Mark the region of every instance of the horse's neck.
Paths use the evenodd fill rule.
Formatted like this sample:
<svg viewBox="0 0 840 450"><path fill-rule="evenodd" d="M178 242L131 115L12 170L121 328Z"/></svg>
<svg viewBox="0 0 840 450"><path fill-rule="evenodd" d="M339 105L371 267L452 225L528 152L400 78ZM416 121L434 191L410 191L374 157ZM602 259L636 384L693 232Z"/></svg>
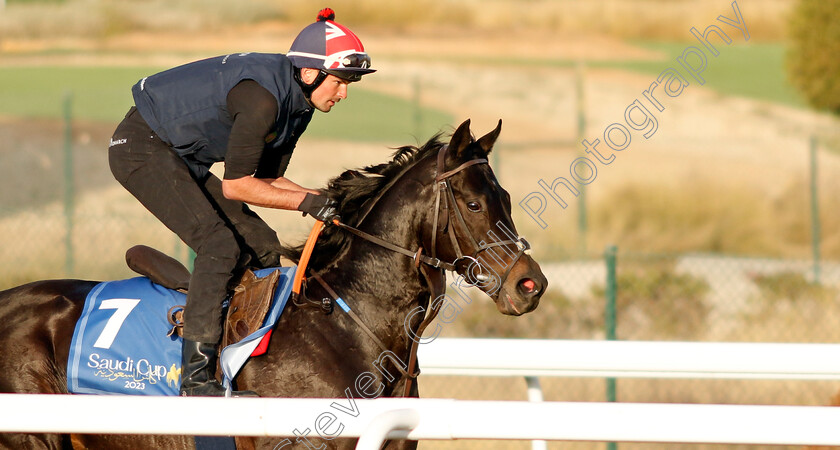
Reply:
<svg viewBox="0 0 840 450"><path fill-rule="evenodd" d="M408 317L420 306L425 307L429 297L427 287L412 259L406 256L359 238L354 237L346 252L339 256L323 276L337 284L334 288L366 324L396 353L407 347L408 335L404 329ZM428 205L422 200L424 188L416 186L411 187L397 186L380 199L380 204L387 205L399 196L408 195L419 200L414 204L395 212L383 207L375 207L369 212L360 228L397 246L414 251L420 246L419 229L422 225Z"/></svg>
<svg viewBox="0 0 840 450"><path fill-rule="evenodd" d="M407 316L428 297L425 286L418 277L417 271L409 258L366 242L358 242L346 254L346 261L339 260L332 270L324 274L325 279L333 280L334 288L366 325L389 346L401 347L404 342L398 335L404 334L403 328Z"/></svg>
<svg viewBox="0 0 840 450"><path fill-rule="evenodd" d="M312 364L318 367L319 362L312 359L323 358L332 366L321 375L322 389L313 384L311 388L320 395L334 395L329 386L340 386L339 395L350 380L341 377L369 370L386 378L385 373L394 374L394 379L382 379L390 391L398 386L396 363L407 369L411 342L419 324L417 308L427 306L429 294L411 258L388 250L352 235L349 243L320 273L321 277L345 302L364 325L359 325L338 306L330 316L324 316L312 309L298 310L284 319L291 330L300 331L295 338L269 348L270 357L253 365L248 379L258 384L256 374L263 370L277 370L279 362L288 362L290 354L299 354L298 346L310 351L311 356L299 366L284 366L293 374L310 373ZM414 250L420 245L420 229L428 220L428 209L432 203L430 188L414 183L398 186L386 193L369 212L360 228L393 244ZM328 295L315 279L307 281L307 295L311 299L319 299ZM289 395L290 391L276 385L269 385L265 388L277 395ZM399 194L414 200L410 206L395 207L406 202L398 200ZM333 351L323 352L319 347L330 340ZM334 371L334 367L341 367L340 374L326 375ZM366 326L375 338L370 337L365 331Z"/></svg>

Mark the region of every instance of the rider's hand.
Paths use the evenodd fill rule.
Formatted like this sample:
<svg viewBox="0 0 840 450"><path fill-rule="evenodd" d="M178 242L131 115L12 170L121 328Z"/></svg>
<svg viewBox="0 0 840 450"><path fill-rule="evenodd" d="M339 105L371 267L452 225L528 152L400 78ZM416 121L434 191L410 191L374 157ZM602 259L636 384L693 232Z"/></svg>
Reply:
<svg viewBox="0 0 840 450"><path fill-rule="evenodd" d="M327 224L332 224L332 219L339 219L337 207L338 205L336 201L331 199L324 195L317 195L306 192L306 196L297 209L302 212L305 217L308 213L314 218Z"/></svg>

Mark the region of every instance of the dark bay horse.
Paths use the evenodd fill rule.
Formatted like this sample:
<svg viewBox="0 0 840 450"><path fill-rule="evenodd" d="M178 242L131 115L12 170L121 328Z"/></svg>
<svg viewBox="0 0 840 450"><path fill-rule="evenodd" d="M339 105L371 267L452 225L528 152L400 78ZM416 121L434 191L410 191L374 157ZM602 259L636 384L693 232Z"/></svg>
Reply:
<svg viewBox="0 0 840 450"><path fill-rule="evenodd" d="M280 320L266 355L250 359L237 377L238 389L254 390L264 397L317 397L328 398L394 396L419 396L409 358L426 310L439 309L459 294L446 294L446 269L458 275L449 287L473 284L489 295L501 313L516 316L535 310L548 284L537 263L526 253L527 243L515 234L509 195L499 184L486 160L500 132L501 126L477 140L472 137L467 120L453 134L448 144L435 137L420 148L402 147L390 162L344 173L329 183L327 194L339 202L342 222L356 227L353 231L336 224L325 228L309 264L310 276L300 305L290 302ZM53 280L35 282L0 292L0 393L67 393L66 370L70 340L85 299L97 281ZM58 448L136 449L193 449L193 437L185 436L0 434L0 447L13 449ZM281 438L241 439L239 448L338 448L354 448L355 439L321 439L313 433L308 444L301 439L285 447ZM331 296L331 289L349 303L362 325L338 309L328 316L320 308L304 306L308 298L314 305ZM391 441L388 448L416 448L416 441ZM287 252L294 261L300 256L300 248L288 248ZM174 420L190 411L169 411ZM310 418L302 418L301 429L312 426Z"/></svg>

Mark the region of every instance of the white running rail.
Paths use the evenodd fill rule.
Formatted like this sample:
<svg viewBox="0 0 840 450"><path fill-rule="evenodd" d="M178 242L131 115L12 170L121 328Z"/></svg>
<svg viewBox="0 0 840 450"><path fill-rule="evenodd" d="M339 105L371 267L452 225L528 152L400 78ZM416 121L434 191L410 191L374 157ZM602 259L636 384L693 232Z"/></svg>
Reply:
<svg viewBox="0 0 840 450"><path fill-rule="evenodd" d="M806 380L840 380L840 344L749 343L623 341L538 340L532 339L441 339L420 345L418 352L422 373L428 375L512 376L567 377L670 378L771 379Z"/></svg>
<svg viewBox="0 0 840 450"><path fill-rule="evenodd" d="M220 398L13 394L0 394L0 432L127 433L156 434L284 436L292 438L306 428L317 430L317 423L326 413L335 416L324 432L341 437L359 437L370 428L379 428L378 437L422 439L513 439L709 443L784 445L840 445L840 408L808 406L697 405L675 404L465 401L449 399L357 399L353 405L355 417L334 407L334 403L349 407L348 399ZM372 422L383 421L400 429L385 431ZM170 411L191 410L173 421ZM378 448L378 438L369 448ZM416 422L412 430L404 429ZM388 418L389 413L399 417Z"/></svg>
<svg viewBox="0 0 840 450"><path fill-rule="evenodd" d="M0 432L116 433L275 436L292 440L308 427L314 433L360 439L358 449L378 449L383 438L437 439L503 439L534 440L534 448L545 448L544 440L564 440L758 444L771 445L840 445L840 408L811 406L705 405L666 404L543 402L538 377L697 378L840 380L840 344L734 343L536 340L515 339L438 339L420 346L420 364L424 375L517 376L528 380L529 401L510 402L439 399L349 399L205 398L14 394L0 394ZM167 411L188 410L195 412L173 421Z"/></svg>

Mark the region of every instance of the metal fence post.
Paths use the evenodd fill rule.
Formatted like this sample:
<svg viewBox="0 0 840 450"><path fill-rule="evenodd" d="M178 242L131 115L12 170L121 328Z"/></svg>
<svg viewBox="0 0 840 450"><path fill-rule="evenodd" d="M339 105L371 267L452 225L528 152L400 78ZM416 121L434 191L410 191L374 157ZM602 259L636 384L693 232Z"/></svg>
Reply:
<svg viewBox="0 0 840 450"><path fill-rule="evenodd" d="M616 262L617 246L611 245L606 248L605 254L606 274L606 286L605 293L606 297L605 316L605 334L606 340L616 340L616 300L617 292L616 269ZM616 402L616 378L606 378L606 397L608 402ZM607 450L616 450L618 445L614 442L607 442Z"/></svg>
<svg viewBox="0 0 840 450"><path fill-rule="evenodd" d="M535 376L526 376L525 378L527 386L528 400L532 402L541 402L544 400L541 386L539 378ZM547 442L543 440L533 440L531 443L531 450L547 450Z"/></svg>
<svg viewBox="0 0 840 450"><path fill-rule="evenodd" d="M74 169L72 137L72 109L73 95L71 91L64 94L63 103L64 129L64 180L65 184L64 189L64 210L66 231L65 240L65 274L69 277L73 276L75 267L73 240L74 226Z"/></svg>
<svg viewBox="0 0 840 450"><path fill-rule="evenodd" d="M577 142L581 143L584 138L586 123L584 88L584 63L580 61L576 64L575 77L575 83L577 103ZM579 185L579 191L578 202L579 256L584 257L587 251L587 230L588 226L587 219L586 194L586 185Z"/></svg>
<svg viewBox="0 0 840 450"><path fill-rule="evenodd" d="M821 273L820 260L821 259L820 250L821 231L820 222L818 190L818 168L817 153L818 147L816 135L811 135L810 142L810 192L811 214L812 248L814 283L820 284Z"/></svg>

